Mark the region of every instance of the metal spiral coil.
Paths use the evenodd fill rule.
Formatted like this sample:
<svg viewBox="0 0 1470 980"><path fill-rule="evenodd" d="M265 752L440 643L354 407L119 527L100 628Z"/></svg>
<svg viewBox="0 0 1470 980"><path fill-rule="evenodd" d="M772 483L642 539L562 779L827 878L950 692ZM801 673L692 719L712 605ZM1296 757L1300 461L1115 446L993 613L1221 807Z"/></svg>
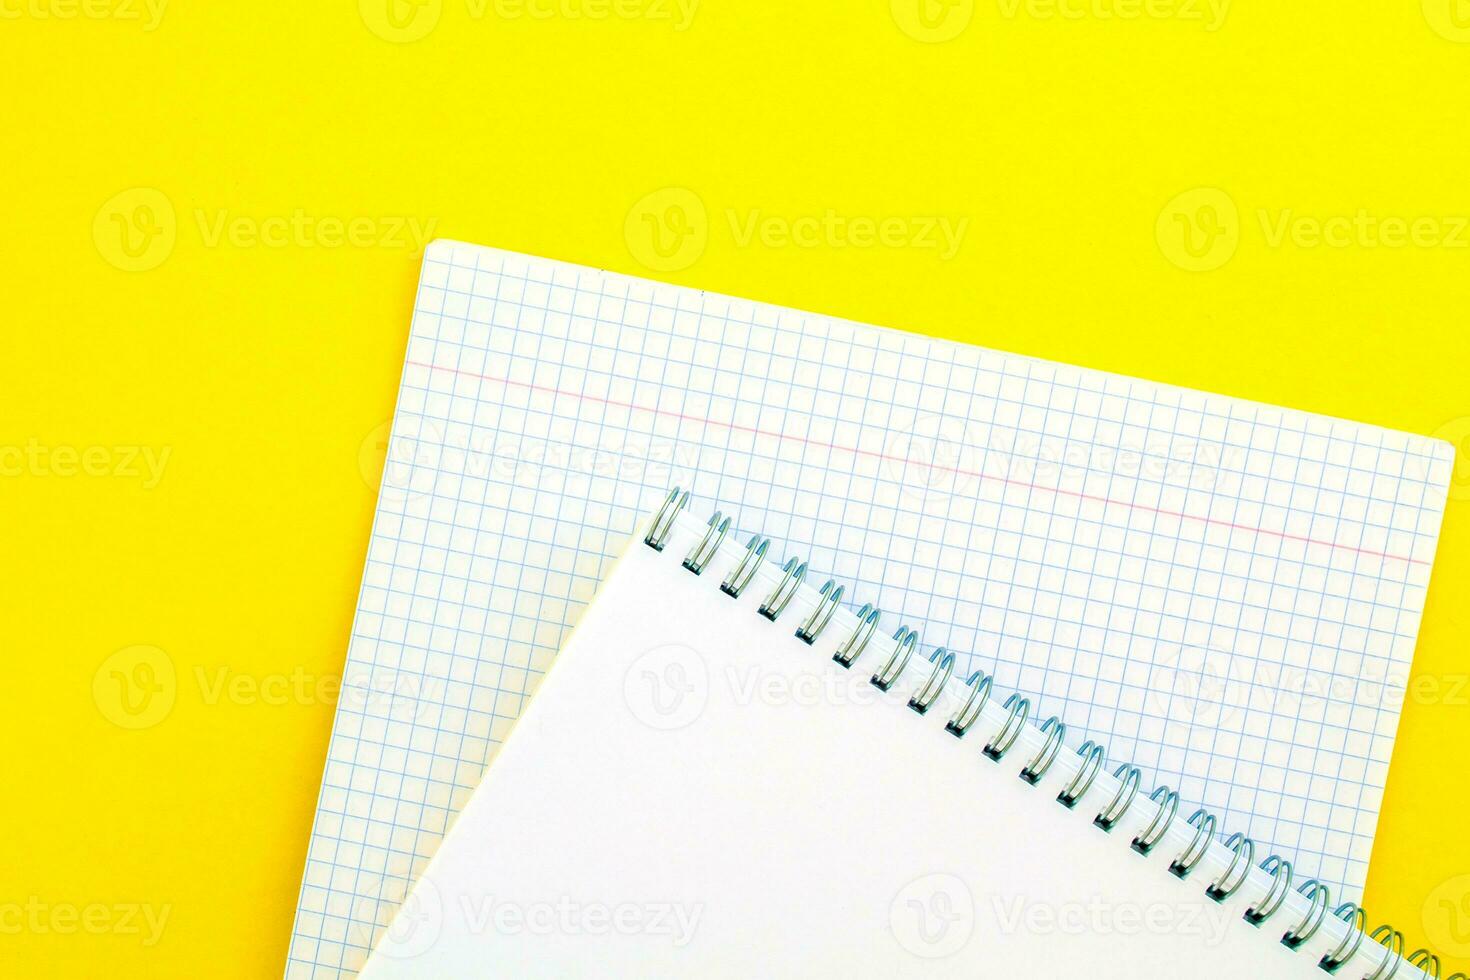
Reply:
<svg viewBox="0 0 1470 980"><path fill-rule="evenodd" d="M1342 965L1356 955L1367 932L1367 919L1365 910L1353 903L1345 902L1334 911L1333 915L1349 924L1349 931L1337 948L1332 952L1324 955L1319 964L1321 968L1330 973L1335 971Z"/></svg>
<svg viewBox="0 0 1470 980"><path fill-rule="evenodd" d="M807 570L806 564L793 557L788 560L783 567L783 578L776 588L759 608L759 614L774 622L778 619L799 589Z"/></svg>
<svg viewBox="0 0 1470 980"><path fill-rule="evenodd" d="M991 741L983 747L982 752L993 761L1000 762L1019 737L1024 728L1030 709L1030 700L1017 694L1011 694L1003 705L1009 712L1004 725Z"/></svg>
<svg viewBox="0 0 1470 980"><path fill-rule="evenodd" d="M1065 737L1066 726L1055 716L1050 716L1041 727L1041 731L1048 737L1032 761L1020 773L1020 778L1033 785L1037 784L1049 769L1055 760Z"/></svg>
<svg viewBox="0 0 1470 980"><path fill-rule="evenodd" d="M731 518L722 518L722 513L717 510L709 520L707 529L703 538L688 554L683 562L683 567L696 575L701 574L708 561L714 557L731 525Z"/></svg>
<svg viewBox="0 0 1470 980"><path fill-rule="evenodd" d="M894 635L895 649L886 662L871 678L871 683L886 693L902 674L909 662L916 647L919 638L917 633L905 626L900 628Z"/></svg>
<svg viewBox="0 0 1470 980"><path fill-rule="evenodd" d="M1186 878L1207 852L1209 844L1215 837L1216 818L1207 811L1201 808L1195 811L1188 820L1188 824L1196 827L1196 833L1188 848L1171 863L1169 870L1179 878Z"/></svg>
<svg viewBox="0 0 1470 980"><path fill-rule="evenodd" d="M1310 900L1311 904L1308 912L1299 925L1283 935L1281 942L1294 950L1312 938L1320 928L1324 920L1330 899L1330 888L1314 879L1304 883L1298 890Z"/></svg>
<svg viewBox="0 0 1470 980"><path fill-rule="evenodd" d="M1105 749L1098 743L1088 739L1078 750L1078 754L1083 760L1074 778L1062 792L1058 794L1057 801L1070 810L1074 808L1077 802L1090 789L1101 770L1105 761Z"/></svg>
<svg viewBox="0 0 1470 980"><path fill-rule="evenodd" d="M1139 789L1142 773L1135 767L1125 763L1117 768L1114 773L1114 778L1119 781L1119 787L1112 801L1094 817L1094 824L1105 832L1111 832L1116 823L1129 809Z"/></svg>
<svg viewBox="0 0 1470 980"><path fill-rule="evenodd" d="M1363 980L1392 980L1404 963L1437 980L1441 977L1441 959L1425 948L1406 955L1404 933L1385 923L1369 931L1366 912L1354 902L1343 902L1329 916L1346 924L1348 929L1338 945L1319 959L1318 966L1329 975L1360 955L1366 938L1385 949L1384 956ZM1222 843L1232 856L1226 868L1205 887L1205 895L1221 904L1239 892L1255 867L1272 877L1269 890L1243 913L1244 920L1259 928L1284 908L1295 877L1291 862L1275 854L1255 865L1256 844L1238 831ZM1330 914L1330 887L1311 879L1296 889L1308 902L1308 911L1280 936L1282 944L1296 951L1320 933ZM1077 769L1055 800L1071 810L1088 796L1106 766L1106 749L1101 743L1087 739L1077 751ZM1093 824L1108 833L1131 811L1141 787L1141 770L1124 762L1112 771L1117 787L1112 798L1094 813ZM993 677L977 669L965 681L967 693L944 727L955 738L965 738L981 717L993 691ZM1217 818L1205 809L1197 809L1186 822L1196 830L1188 845L1168 863L1169 871L1183 880L1204 860L1216 838ZM999 764L1026 730L1032 701L1013 693L1005 700L1006 720L983 744L982 755ZM1147 798L1158 806L1148 825L1131 840L1131 848L1146 857L1165 837L1178 815L1179 795L1161 784ZM820 588L816 603L794 632L808 647L817 643L842 605L844 588L830 579ZM886 693L902 678L919 644L918 632L901 625L893 635L891 652L869 681ZM956 656L942 647L929 656L930 674L908 701L908 707L922 716L937 702L953 675ZM1057 760L1065 743L1066 726L1053 715L1040 726L1044 744L1018 773L1027 783L1038 786ZM856 625L835 649L831 659L849 669L872 643L882 614L869 602L856 613ZM757 609L764 618L777 622L801 588L808 566L793 556L783 564L781 580ZM738 600L762 566L771 541L754 534L742 556L720 584L721 592ZM683 568L700 575L718 553L732 522L717 511L709 520L701 540L684 556ZM651 522L643 542L662 553L678 517L691 497L676 487L667 496ZM1462 971L1447 980L1470 980Z"/></svg>
<svg viewBox="0 0 1470 980"><path fill-rule="evenodd" d="M1417 968L1438 980L1441 975L1441 962L1439 957L1424 947L1409 954L1406 960L1409 966Z"/></svg>
<svg viewBox="0 0 1470 980"><path fill-rule="evenodd" d="M1374 929L1369 935L1370 939L1381 944L1389 953L1377 970L1366 978L1366 980L1392 980L1401 965L1405 946L1405 938L1403 933L1390 925L1384 924Z"/></svg>
<svg viewBox="0 0 1470 980"><path fill-rule="evenodd" d="M1231 835L1227 840L1225 846L1233 852L1232 860L1225 870L1206 890L1206 895L1218 903L1222 903L1233 895L1246 881L1254 862L1255 846L1252 840L1238 832ZM1238 866L1241 870L1236 878L1236 871Z"/></svg>
<svg viewBox="0 0 1470 980"><path fill-rule="evenodd" d="M946 726L946 731L957 737L963 737L978 718L988 700L992 686L992 678L977 670L966 682L970 692L965 702L950 719Z"/></svg>
<svg viewBox="0 0 1470 980"><path fill-rule="evenodd" d="M844 589L829 579L821 588L820 595L822 601L814 608L809 616L796 631L795 635L809 645L813 644L825 629L840 604Z"/></svg>
<svg viewBox="0 0 1470 980"><path fill-rule="evenodd" d="M682 493L678 487L674 487L656 514L644 539L645 544L657 551L662 551L678 515L689 503L690 495L687 491Z"/></svg>
<svg viewBox="0 0 1470 980"><path fill-rule="evenodd" d="M858 623L853 632L833 656L833 660L845 668L849 668L866 648L876 629L881 614L870 604L865 604L857 615Z"/></svg>
<svg viewBox="0 0 1470 980"><path fill-rule="evenodd" d="M738 598L753 578L763 560L770 544L769 539L764 539L757 535L752 535L745 554L721 585L721 590L733 598Z"/></svg>
<svg viewBox="0 0 1470 980"><path fill-rule="evenodd" d="M920 714L925 714L948 682L953 672L955 657L939 647L929 660L935 666L926 682L909 700L908 707Z"/></svg>
<svg viewBox="0 0 1470 980"><path fill-rule="evenodd" d="M1166 786L1160 785L1150 794L1150 799L1159 805L1158 811L1145 830L1133 839L1131 845L1139 854L1148 855L1167 832L1176 817L1179 803L1178 795Z"/></svg>
<svg viewBox="0 0 1470 980"><path fill-rule="evenodd" d="M1258 926L1278 911L1290 890L1294 871L1291 862L1273 854L1260 865L1261 869L1272 875L1273 879L1270 890L1257 904L1247 909L1244 916L1247 921Z"/></svg>

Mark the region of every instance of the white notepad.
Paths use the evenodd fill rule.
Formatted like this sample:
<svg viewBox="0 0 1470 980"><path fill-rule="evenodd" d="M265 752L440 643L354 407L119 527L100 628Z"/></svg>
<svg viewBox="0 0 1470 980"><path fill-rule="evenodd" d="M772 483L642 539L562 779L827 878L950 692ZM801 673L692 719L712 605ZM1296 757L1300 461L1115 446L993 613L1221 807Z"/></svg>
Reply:
<svg viewBox="0 0 1470 980"><path fill-rule="evenodd" d="M1355 909L1337 909L1327 890L1293 880L1291 870L1233 838L1217 838L1214 817L1177 811L1174 798L1110 779L1089 755L1060 752L1057 721L1021 726L1025 703L952 675L948 656L924 664L905 643L883 635L824 595L719 539L727 523L675 522L665 512L618 563L366 968L363 980L436 980L443 977L589 978L780 977L1182 977L1310 980L1324 963L1353 978L1389 976L1384 949L1353 927ZM1386 930L1376 935L1400 950L1403 937ZM1397 977L1423 976L1401 963Z"/></svg>
<svg viewBox="0 0 1470 980"><path fill-rule="evenodd" d="M1355 894L1363 881L1453 463L1452 447L1426 439L473 246L436 241L425 254L399 399L291 945L289 977L351 976L428 860L636 522L674 483L762 528L847 584L849 604L873 603L956 654L961 675L981 667L1065 721L1076 739L1094 737L1263 843L1296 853L1305 872Z"/></svg>

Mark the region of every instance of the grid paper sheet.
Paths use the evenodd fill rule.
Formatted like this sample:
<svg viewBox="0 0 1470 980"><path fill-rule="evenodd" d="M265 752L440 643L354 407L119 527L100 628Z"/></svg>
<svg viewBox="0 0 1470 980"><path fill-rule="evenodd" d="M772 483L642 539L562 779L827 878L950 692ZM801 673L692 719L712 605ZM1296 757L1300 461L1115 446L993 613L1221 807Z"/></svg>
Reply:
<svg viewBox="0 0 1470 980"><path fill-rule="evenodd" d="M353 976L422 869L635 525L676 483L692 490L698 514L724 510L742 535L769 535L775 560L797 554L847 588L846 601L876 603L889 630L904 623L958 655L957 673L993 671L998 689L1033 696L1033 716L1060 715L1073 745L1092 737L1144 771L1144 790L1162 781L1313 876L1356 896L1364 878L1454 460L1452 446L1423 438L842 321L444 240L426 250L392 436L287 965L288 978Z"/></svg>

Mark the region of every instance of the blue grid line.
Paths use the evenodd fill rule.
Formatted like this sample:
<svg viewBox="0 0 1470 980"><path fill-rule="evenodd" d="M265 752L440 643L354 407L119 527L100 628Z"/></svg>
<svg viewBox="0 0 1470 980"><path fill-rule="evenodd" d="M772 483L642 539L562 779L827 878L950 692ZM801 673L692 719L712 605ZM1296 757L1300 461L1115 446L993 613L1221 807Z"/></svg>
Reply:
<svg viewBox="0 0 1470 980"><path fill-rule="evenodd" d="M1404 639L1413 639L1416 634L1365 625L1364 632L1382 634ZM1083 517L1069 518L1079 524L1091 524L1113 530L1128 530L1127 526L1103 521L1093 521ZM1332 570L1330 566L1318 565L1297 559L1282 557L1278 561L1315 569ZM1289 639L1286 634L1279 634L1264 630L1245 630L1258 638ZM1274 611L1271 607L1246 601L1237 603L1241 608L1269 612ZM1321 595L1326 598L1352 600L1351 594L1322 590ZM507 507L505 512L530 519L536 515L530 512ZM859 557L864 553L859 549L834 549L850 557ZM474 557L476 552L447 548L449 554ZM556 469L569 474L576 472L569 467L559 467L552 464L537 464L542 467ZM1222 578L1234 579L1243 582L1251 581L1247 576L1221 573ZM1386 575L1366 575L1357 576L1382 582L1391 581ZM1065 598L1064 592L1036 588L1037 592ZM600 580L597 576L571 573L575 576L594 583ZM1018 557L1017 563L1041 566L1045 563ZM1226 551L1246 552L1233 546L1216 545L1211 547ZM929 544L940 543L939 539L914 538L915 541ZM427 519L426 525L441 524L446 527L454 527L450 523ZM790 491L799 489L793 485L774 484L777 488ZM1102 578L1115 581L1119 577L1092 572ZM1101 550L1093 546L1077 545L1089 551ZM406 595L414 594L406 591L389 589L388 591ZM1184 567L1172 562L1165 562L1171 569ZM543 544L550 544L549 540L528 539ZM1319 615L1314 619L1325 622L1332 621ZM464 577L465 582L477 582L474 578ZM509 482L502 482L503 486L514 486Z"/></svg>
<svg viewBox="0 0 1470 980"><path fill-rule="evenodd" d="M1323 707L1317 730L1341 730L1343 750L1295 745L1268 727L1252 771L1285 776L1278 791L1212 777L1219 732L1203 754L1183 742L1112 734L1129 716L1164 725L1147 701L1135 712L1120 697L1141 690L1109 637L1122 636L1157 655L1194 626L1212 638L1226 616L1230 636L1324 657L1407 666L1428 569L1342 550L1346 535L1421 559L1434 546L1448 475L1446 454L1424 439L1386 448L1382 431L812 317L488 250L437 242L426 254L408 357L461 373L406 366L392 440L415 447L404 492L379 498L347 674L338 713L287 973L293 977L350 976L479 773L627 533L673 481L790 548L866 597L957 651L970 666L992 660L1030 678L1076 731L1102 737L1121 758L1154 754L1158 769L1235 808L1239 790L1254 812L1234 822L1264 843L1311 829L1282 813L1290 802L1307 814L1313 783L1359 734L1369 743L1355 806L1329 805L1326 841L1347 840L1343 854L1312 853L1344 864L1335 884L1360 884L1376 807L1363 802L1381 790L1395 706L1348 711L1332 726L1334 706L1364 708L1359 700L1296 695ZM784 437L816 427L856 448L883 451L909 420L933 417L993 433L980 454L1055 469L1058 486L1105 481L1109 500L1122 479L1134 505L1122 523L1042 484L905 489L888 465ZM478 451L451 444L459 430L567 451L568 465L541 462L502 481L478 472ZM1236 522L1243 504L1315 539L1325 517L1335 525L1323 547L1136 510L1140 499L1213 519L1222 493ZM570 465L587 433L620 465L636 438L675 447L659 475L642 459L609 475ZM1285 435L1317 444L1319 462L1294 454L1291 480L1276 474ZM569 392L577 407L564 412L552 392L499 384L482 367L505 359L507 378ZM414 682L359 711L345 694L404 676ZM1157 432L1168 444L1217 447L1215 464L1151 452ZM596 395L705 417L683 421L590 401ZM1329 599L1362 624L1321 638ZM1119 451L1165 463L1157 480L1126 470ZM757 438L713 420L747 416L784 438ZM1118 419L1100 424L1076 412L1089 396ZM1231 647L1256 678L1271 663ZM1221 583L1216 596L1191 596L1205 574ZM1049 462L1050 450L1069 461L1080 446L1088 465ZM1078 674L1081 657L1097 659L1097 677ZM1204 470L1216 475L1202 499L1195 481ZM1268 450L1255 442L1259 427L1275 432ZM1143 414L1143 447L1128 447ZM1288 751L1284 765L1264 755L1276 746ZM1306 640L1292 635L1301 622L1315 624ZM1296 727L1304 707L1276 719ZM974 551L989 533L994 551ZM1067 680L1054 696L1053 671ZM688 371L686 387L666 380Z"/></svg>
<svg viewBox="0 0 1470 980"><path fill-rule="evenodd" d="M1232 414L1222 414L1199 407L1183 407L1175 402L1156 402L1170 408L1222 421L1240 421ZM1115 398L1120 397L1104 388L1087 388L1080 385L1068 385L1064 382L1051 382L1051 387L1071 390L1078 393L1089 393ZM1320 438L1330 445L1333 441L1342 442L1339 438L1292 427L1284 424L1275 424L1270 427L1283 432ZM1324 460L1315 462L1351 473L1374 477L1381 475L1380 471L1342 463L1329 463ZM1409 446L1392 450L1408 458L1429 462L1444 462L1440 457L1428 452L1422 453L1413 452ZM1225 438L1205 440L1211 445L1226 449L1234 449L1249 452L1252 448L1249 444L1232 442ZM1269 406L1258 406L1253 403L1225 399L1219 396L1207 396L1214 400L1224 402L1231 413L1238 407L1249 407L1258 410ZM1124 445L1122 450L1177 464L1180 460ZM1427 475L1421 479L1398 474L1396 480L1436 487L1439 483ZM991 399L998 404L1009 404L1020 408L1033 407L1024 400L995 396ZM601 350L615 353L620 349L614 346L589 342L578 342L576 346L582 346L592 350ZM811 393L821 393L821 389L814 386L805 386L794 381L786 383L792 387L805 390ZM1346 491L1328 491L1363 500L1378 499L1366 494L1352 494ZM1155 386L1155 395L1167 392L1189 394L1182 389L1172 389L1166 386ZM610 379L618 377L614 372L600 372L589 367L586 371L589 375L601 375ZM1015 431L1040 436L1045 434L1041 431L1022 427L1009 427ZM865 347L861 344L851 343L852 349L864 349L876 352L884 349L879 346ZM1009 377L1002 368L982 369L999 377ZM672 339L678 335L669 332L661 332L648 327L643 329ZM594 321L609 327L617 327L627 325L601 320ZM1027 359L1006 355L996 355L1009 360L1026 361ZM812 414L811 417L831 421L839 421L839 419ZM937 347L943 346L943 341L931 340L931 344ZM1244 470L1227 470L1232 473L1243 475ZM1095 376L1102 376L1097 372L1087 372ZM455 293L453 289L444 292Z"/></svg>

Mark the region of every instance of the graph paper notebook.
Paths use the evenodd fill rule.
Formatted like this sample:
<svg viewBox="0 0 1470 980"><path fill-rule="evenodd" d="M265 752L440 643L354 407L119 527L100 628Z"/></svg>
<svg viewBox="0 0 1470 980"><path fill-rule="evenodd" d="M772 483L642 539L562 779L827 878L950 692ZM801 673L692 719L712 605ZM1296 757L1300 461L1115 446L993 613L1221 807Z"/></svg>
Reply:
<svg viewBox="0 0 1470 980"><path fill-rule="evenodd" d="M849 585L848 597L875 604L956 653L960 675L983 666L1003 688L1032 693L1037 711L1060 716L1077 738L1095 738L1270 848L1294 852L1304 872L1355 896L1363 881L1454 459L1451 446L1427 439L459 243L435 242L425 253L396 413L290 949L289 977L352 976L428 860L641 515L676 484L764 529Z"/></svg>
<svg viewBox="0 0 1470 980"><path fill-rule="evenodd" d="M1335 906L1326 885L1294 881L1291 863L1261 854L1240 836L1218 838L1215 816L1200 809L1187 818L1172 790L1140 791L1137 769L1113 769L1092 742L1076 754L1061 752L1066 730L1055 716L1037 727L1027 722L1029 700L994 692L986 674L961 681L943 650L922 664L912 630L880 626L878 612L841 610L838 584L807 587L801 562L763 562L761 537L731 547L730 518L681 521L677 491L613 571L361 976L366 980L421 980L444 977L590 978L759 977L1187 977L1274 980L1320 976L1420 977L1419 964L1439 966L1425 950L1397 963L1404 936L1385 926L1366 935L1356 906Z"/></svg>

